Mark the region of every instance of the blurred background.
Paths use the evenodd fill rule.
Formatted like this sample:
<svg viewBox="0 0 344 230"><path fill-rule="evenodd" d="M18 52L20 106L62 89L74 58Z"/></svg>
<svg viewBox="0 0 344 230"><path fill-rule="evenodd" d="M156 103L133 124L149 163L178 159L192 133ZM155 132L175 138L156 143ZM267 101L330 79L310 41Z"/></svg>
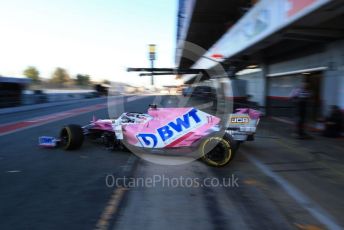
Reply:
<svg viewBox="0 0 344 230"><path fill-rule="evenodd" d="M343 140L344 92L344 1L338 0L101 0L94 1L71 0L12 0L0 2L0 229L237 229L298 229L302 230L343 229L344 199L344 144ZM132 111L146 113L149 104L155 103L160 107L186 107L185 101L206 111L222 110L222 115L228 118L230 114L225 108L229 104L234 110L244 107L259 110L262 115L255 138L241 144L233 161L224 168L212 168L198 161L172 166L153 164L121 149L110 151L102 146L86 142L81 149L72 153L57 149L52 150L37 147L37 138L43 135L58 136L60 128L68 124L87 125L93 117L109 119L109 105L113 106L114 114ZM225 178L238 179L238 186L226 187L220 183L210 186L173 187L164 185L128 187L122 184L107 186L109 175L115 178L152 178L166 176L169 180L185 177L200 181L221 181ZM154 156L156 163L164 156Z"/></svg>

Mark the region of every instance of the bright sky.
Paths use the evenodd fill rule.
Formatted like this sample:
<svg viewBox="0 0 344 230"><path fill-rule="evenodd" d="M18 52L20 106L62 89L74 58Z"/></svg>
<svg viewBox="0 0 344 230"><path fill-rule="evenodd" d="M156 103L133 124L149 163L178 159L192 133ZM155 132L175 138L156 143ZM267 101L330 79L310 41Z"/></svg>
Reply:
<svg viewBox="0 0 344 230"><path fill-rule="evenodd" d="M105 79L116 81L149 85L149 77L139 77L137 73L126 73L126 67L149 67L148 54L148 44L153 43L157 45L157 59L155 63L155 67L174 67L174 60L177 4L177 0L30 0L12 0L10 1L0 1L0 74L4 76L21 76L24 69L28 66L36 66L41 73L41 77L48 78L56 67L65 68L72 76L78 73L91 75L92 79L99 80ZM156 76L157 84L171 84L172 76Z"/></svg>

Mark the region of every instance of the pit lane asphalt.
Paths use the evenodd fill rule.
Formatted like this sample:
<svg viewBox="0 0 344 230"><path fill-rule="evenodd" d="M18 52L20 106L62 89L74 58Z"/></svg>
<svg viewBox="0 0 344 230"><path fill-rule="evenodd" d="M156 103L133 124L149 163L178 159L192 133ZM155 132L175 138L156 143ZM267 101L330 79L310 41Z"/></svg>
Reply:
<svg viewBox="0 0 344 230"><path fill-rule="evenodd" d="M259 138L254 142L244 144L240 149L234 161L226 168L211 168L198 161L178 166L164 166L137 159L137 167L128 167L128 162L132 159L136 160L134 155L119 151L110 152L101 146L86 142L80 151L68 152L57 149L41 149L37 147L37 137L41 135L57 135L59 128L68 123L86 124L94 114L100 118L109 117L106 108L101 110L64 119L2 136L0 142L0 229L95 229L98 223L102 223L98 229L258 229L326 229L327 226L315 217L298 202L273 178L267 175L250 160L251 156L285 179L287 183L297 188L312 201L308 206L319 205L336 223L343 224L341 217L344 207L342 197L344 180L342 167L328 158L314 157L315 153L310 153L304 144L284 137L270 130L269 123L262 122L261 133L272 138ZM170 179L180 177L198 179L238 177L238 186L229 187L213 186L200 187L164 186L160 184L154 187L139 187L128 188L121 200L117 201L120 205L109 218L102 218L105 210L115 203L112 197L120 187L106 187L105 179L108 174L116 177L151 178L158 175ZM126 103L125 110L144 112L154 97L147 97ZM19 117L25 119L67 110L65 106L52 111L34 111L16 115L15 120ZM328 153L332 158L337 157L333 150L326 152L326 145L316 146L321 151ZM75 105L67 108L76 108L81 105ZM164 101L169 103L169 97Z"/></svg>
<svg viewBox="0 0 344 230"><path fill-rule="evenodd" d="M106 103L107 103L107 98L105 97L100 97L102 98L89 99L81 100L76 103L68 104L63 104L55 106L38 109L35 109L21 112L17 112L5 114L0 114L0 124L10 123L27 119L40 116L48 115L60 112L77 108L81 108L97 104Z"/></svg>
<svg viewBox="0 0 344 230"><path fill-rule="evenodd" d="M0 138L0 229L93 229L99 218L113 189L106 186L105 179L106 175L123 175L123 168L131 154L120 152L111 152L100 146L86 142L81 151L71 152L66 152L59 149L42 149L37 146L37 138L41 135L47 135L56 136L63 125L70 124L86 124L92 119L92 115L103 118L108 118L108 109L101 110L68 118L50 123L5 135ZM29 111L22 113L11 114L6 117L2 117L1 121L14 122L35 117L106 102L106 98L99 100L35 111ZM129 103L126 106L128 110L145 110L150 102L149 97Z"/></svg>

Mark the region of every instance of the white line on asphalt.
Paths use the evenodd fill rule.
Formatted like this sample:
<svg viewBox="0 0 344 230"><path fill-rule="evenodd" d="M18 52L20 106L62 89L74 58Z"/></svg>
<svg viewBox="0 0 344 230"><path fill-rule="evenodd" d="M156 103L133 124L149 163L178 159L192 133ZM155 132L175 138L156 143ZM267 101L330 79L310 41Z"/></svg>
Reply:
<svg viewBox="0 0 344 230"><path fill-rule="evenodd" d="M142 99L149 96L144 95L143 97L143 95L141 96L138 95L136 96L127 97L127 102L136 101L134 100Z"/></svg>
<svg viewBox="0 0 344 230"><path fill-rule="evenodd" d="M333 230L337 230L344 229L338 224L337 224L333 217L313 201L292 185L283 178L272 171L269 167L265 165L255 157L251 155L246 155L250 162L251 162L265 174L277 182L288 194L306 210L320 222L325 225L329 229Z"/></svg>

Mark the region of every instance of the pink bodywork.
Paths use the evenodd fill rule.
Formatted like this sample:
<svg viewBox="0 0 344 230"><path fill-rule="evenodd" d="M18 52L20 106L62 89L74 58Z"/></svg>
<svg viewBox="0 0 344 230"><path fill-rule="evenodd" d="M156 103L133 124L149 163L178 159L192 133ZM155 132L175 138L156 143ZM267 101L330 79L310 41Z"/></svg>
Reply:
<svg viewBox="0 0 344 230"><path fill-rule="evenodd" d="M92 122L94 126L93 129L95 129L105 131L114 132L113 129L112 125L112 121L110 120L100 120L102 119L95 120L95 118Z"/></svg>
<svg viewBox="0 0 344 230"><path fill-rule="evenodd" d="M149 109L148 114L153 118L147 122L141 123L130 123L122 124L123 135L125 140L131 145L140 146L140 143L137 137L138 134L143 133L156 133L158 128L166 125L170 122L176 121L176 118L181 117L188 112L194 108L159 108L157 109ZM197 127L191 127L188 131L172 141L172 142L164 144L164 147L177 147L190 146L194 142L200 139L200 138L209 134L209 130L220 122L220 118L210 115L198 110L198 112L207 115L207 122L202 122L204 123ZM94 120L93 122L94 126L93 129L97 129L114 132L113 129L111 120Z"/></svg>
<svg viewBox="0 0 344 230"><path fill-rule="evenodd" d="M157 109L149 109L148 114L153 117L153 119L143 124L130 124L123 126L124 135L129 144L138 145L138 140L135 136L139 133L155 133L157 129L165 125L186 113L193 108L159 108ZM165 147L177 147L190 146L194 142L198 140L202 137L208 134L208 130L216 125L220 122L220 119L215 116L209 115L209 119L207 123L200 126L191 130L172 142L167 144Z"/></svg>
<svg viewBox="0 0 344 230"><path fill-rule="evenodd" d="M152 134L157 135L157 130L171 122L175 122L177 117L181 117L194 108L159 108L155 109L149 109L148 113L153 119L140 123L129 123L121 124L123 132L123 137L130 145L141 146L140 142L137 137L138 134ZM220 123L220 118L211 115L198 110L196 111L203 118L201 123L191 127L183 132L177 133L176 137L171 140L162 143L156 148L182 147L191 146L196 141L214 131L212 128ZM100 130L114 132L112 120L94 120L92 122L94 126L93 129L98 129ZM248 114L251 119L258 119L260 115L260 112L252 109L242 108L237 110L236 114Z"/></svg>
<svg viewBox="0 0 344 230"><path fill-rule="evenodd" d="M236 110L236 114L248 114L250 118L256 120L261 116L261 112L258 111L253 109L247 108L239 108L237 109Z"/></svg>

